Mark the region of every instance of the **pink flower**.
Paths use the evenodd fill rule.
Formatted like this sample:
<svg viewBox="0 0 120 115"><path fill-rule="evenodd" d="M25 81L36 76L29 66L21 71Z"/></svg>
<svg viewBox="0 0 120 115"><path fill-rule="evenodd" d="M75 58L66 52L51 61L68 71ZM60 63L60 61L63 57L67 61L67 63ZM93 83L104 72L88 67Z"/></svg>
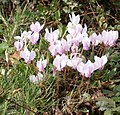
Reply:
<svg viewBox="0 0 120 115"><path fill-rule="evenodd" d="M71 44L64 39L62 39L60 40L62 41L58 40L55 42L57 43L51 44L50 43L49 50L52 54L52 56L56 56L58 54L62 54L66 51L69 51L70 49Z"/></svg>
<svg viewBox="0 0 120 115"><path fill-rule="evenodd" d="M67 34L66 39L67 37L67 43L69 43L72 47L73 44L77 46L79 46L79 42L80 43L82 38L83 38L82 34L80 32L78 33L77 34L77 35L73 37L71 34Z"/></svg>
<svg viewBox="0 0 120 115"><path fill-rule="evenodd" d="M32 33L31 31L26 32L28 31L23 31L21 34L21 36L15 36L14 38L17 40L21 40L25 41L30 38L30 37Z"/></svg>
<svg viewBox="0 0 120 115"><path fill-rule="evenodd" d="M50 45L51 44L57 43L55 42L58 40L59 34L59 30L58 29L53 31L53 33L51 28L50 33L48 29L45 29L46 33L45 34L45 38L49 43L50 41Z"/></svg>
<svg viewBox="0 0 120 115"><path fill-rule="evenodd" d="M77 70L84 76L88 78L89 77L90 78L92 73L94 72L94 64L89 60L88 59L87 63L85 63L81 62L77 67Z"/></svg>
<svg viewBox="0 0 120 115"><path fill-rule="evenodd" d="M61 39L61 42L59 39L56 44L56 49L57 53L62 54L65 52L70 50L70 48L71 44L64 39Z"/></svg>
<svg viewBox="0 0 120 115"><path fill-rule="evenodd" d="M30 82L35 83L33 84L38 84L43 78L43 73L42 75L39 71L38 73L35 77L35 75L30 75L29 78Z"/></svg>
<svg viewBox="0 0 120 115"><path fill-rule="evenodd" d="M43 29L44 25L45 24L41 25L40 24L37 20L34 25L33 21L32 24L30 26L31 31L35 32L36 33L37 32L38 33Z"/></svg>
<svg viewBox="0 0 120 115"><path fill-rule="evenodd" d="M107 56L105 55L101 57L102 58L95 56L94 59L95 57L94 68L95 70L103 68L104 66L107 62Z"/></svg>
<svg viewBox="0 0 120 115"><path fill-rule="evenodd" d="M58 40L55 45L56 49L56 53L61 54L65 53L64 52L64 48L63 50L62 44L60 40Z"/></svg>
<svg viewBox="0 0 120 115"><path fill-rule="evenodd" d="M89 38L92 43L92 45L96 45L95 46L99 44L100 41L98 40L99 36L98 34L98 37L96 33L93 33L93 34L89 36Z"/></svg>
<svg viewBox="0 0 120 115"><path fill-rule="evenodd" d="M106 46L110 46L108 47L114 46L116 41L118 38L118 31L114 31L110 30L112 31L106 31L104 29L101 35L101 38L99 38L101 42L102 41L105 45Z"/></svg>
<svg viewBox="0 0 120 115"><path fill-rule="evenodd" d="M107 63L107 57L106 56L107 55L103 56L100 58L96 56L95 57L95 62L93 63L89 60L88 59L87 63L82 63L84 62L79 63L78 67L77 65L77 69L83 76L87 77L91 77L91 75L95 70L100 69Z"/></svg>
<svg viewBox="0 0 120 115"><path fill-rule="evenodd" d="M37 67L38 67L40 72L44 72L44 68L45 68L47 64L47 60L44 60L40 59L40 61L37 61Z"/></svg>
<svg viewBox="0 0 120 115"><path fill-rule="evenodd" d="M28 31L24 31L21 33L21 37L24 41L30 38L32 33L31 31L26 32Z"/></svg>
<svg viewBox="0 0 120 115"><path fill-rule="evenodd" d="M82 25L79 24L75 25L73 25L70 21L67 26L68 28L67 27L68 32L72 37L76 37L78 33L82 31Z"/></svg>
<svg viewBox="0 0 120 115"><path fill-rule="evenodd" d="M78 51L78 46L74 44L71 46L71 49L72 53L77 53Z"/></svg>
<svg viewBox="0 0 120 115"><path fill-rule="evenodd" d="M87 37L85 37L82 41L83 46L83 50L89 50L90 44L90 39Z"/></svg>
<svg viewBox="0 0 120 115"><path fill-rule="evenodd" d="M77 66L82 62L82 58L80 58L76 56L72 57L74 58L68 59L67 64L68 66L74 68L72 69L77 69Z"/></svg>
<svg viewBox="0 0 120 115"><path fill-rule="evenodd" d="M29 63L35 58L36 54L34 51L31 51L31 52L26 48L24 48L24 50L20 52L20 57L24 59L26 63Z"/></svg>
<svg viewBox="0 0 120 115"><path fill-rule="evenodd" d="M17 40L19 41L15 41L14 45L17 51L20 51L23 47L23 40Z"/></svg>
<svg viewBox="0 0 120 115"><path fill-rule="evenodd" d="M64 52L67 51L71 50L70 49L71 43L70 43L66 40L65 39L61 39L62 50L63 48Z"/></svg>
<svg viewBox="0 0 120 115"><path fill-rule="evenodd" d="M31 36L32 31L31 33L31 31L26 32L28 31L23 31L21 34L21 36L17 36L13 37L18 41L15 41L14 46L15 46L17 51L20 51L23 47L23 45L26 46L28 38L29 40Z"/></svg>
<svg viewBox="0 0 120 115"><path fill-rule="evenodd" d="M80 16L78 14L76 17L73 11L71 16L70 14L69 17L72 24L77 25L78 24L80 20Z"/></svg>
<svg viewBox="0 0 120 115"><path fill-rule="evenodd" d="M84 28L82 29L82 33L84 37L88 37L87 30L87 26L88 25L84 24Z"/></svg>
<svg viewBox="0 0 120 115"><path fill-rule="evenodd" d="M56 68L56 70L61 71L67 64L68 58L69 57L64 54L60 55L62 56L58 55L56 56L53 62L53 64Z"/></svg>
<svg viewBox="0 0 120 115"><path fill-rule="evenodd" d="M72 37L76 37L78 33L82 31L82 29L83 29L81 24L79 24L80 18L80 16L78 14L76 17L74 13L71 14L73 15L69 15L71 23L70 21L67 26L68 28L67 27L68 32Z"/></svg>
<svg viewBox="0 0 120 115"><path fill-rule="evenodd" d="M31 35L30 39L29 39L32 44L36 44L39 39L39 33L35 32Z"/></svg>
<svg viewBox="0 0 120 115"><path fill-rule="evenodd" d="M50 48L48 48L51 53L53 57L57 55L57 46L53 44L48 47Z"/></svg>

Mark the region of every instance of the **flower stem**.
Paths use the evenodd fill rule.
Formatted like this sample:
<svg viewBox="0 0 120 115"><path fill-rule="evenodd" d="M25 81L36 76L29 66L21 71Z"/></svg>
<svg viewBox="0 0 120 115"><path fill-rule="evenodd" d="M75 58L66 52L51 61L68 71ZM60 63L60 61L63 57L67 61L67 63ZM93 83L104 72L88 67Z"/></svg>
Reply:
<svg viewBox="0 0 120 115"><path fill-rule="evenodd" d="M66 78L66 67L64 70L64 77L63 75L64 81L65 89L67 89Z"/></svg>
<svg viewBox="0 0 120 115"><path fill-rule="evenodd" d="M82 50L79 56L80 56L81 59L84 49L83 51L83 47Z"/></svg>
<svg viewBox="0 0 120 115"><path fill-rule="evenodd" d="M105 45L102 51L101 56L105 54L106 49Z"/></svg>
<svg viewBox="0 0 120 115"><path fill-rule="evenodd" d="M78 87L78 92L80 93L81 92L81 88L83 85L84 80L84 76L82 76L82 79L80 85Z"/></svg>
<svg viewBox="0 0 120 115"><path fill-rule="evenodd" d="M89 77L87 84L85 91L86 92L87 92L90 82L90 78Z"/></svg>
<svg viewBox="0 0 120 115"><path fill-rule="evenodd" d="M56 95L59 96L59 72L57 70L56 75Z"/></svg>
<svg viewBox="0 0 120 115"><path fill-rule="evenodd" d="M92 52L94 52L94 45L92 45Z"/></svg>

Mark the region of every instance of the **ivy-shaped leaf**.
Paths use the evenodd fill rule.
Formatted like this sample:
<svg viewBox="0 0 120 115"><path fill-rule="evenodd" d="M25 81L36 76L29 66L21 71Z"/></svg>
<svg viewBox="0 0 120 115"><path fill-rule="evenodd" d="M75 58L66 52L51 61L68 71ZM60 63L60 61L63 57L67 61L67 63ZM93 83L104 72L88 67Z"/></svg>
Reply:
<svg viewBox="0 0 120 115"><path fill-rule="evenodd" d="M109 109L105 111L104 114L105 115L112 115L111 110Z"/></svg>
<svg viewBox="0 0 120 115"><path fill-rule="evenodd" d="M106 97L100 97L95 100L97 100L96 104L99 109L99 110L103 111L108 109L115 108L115 103L113 99L110 99Z"/></svg>

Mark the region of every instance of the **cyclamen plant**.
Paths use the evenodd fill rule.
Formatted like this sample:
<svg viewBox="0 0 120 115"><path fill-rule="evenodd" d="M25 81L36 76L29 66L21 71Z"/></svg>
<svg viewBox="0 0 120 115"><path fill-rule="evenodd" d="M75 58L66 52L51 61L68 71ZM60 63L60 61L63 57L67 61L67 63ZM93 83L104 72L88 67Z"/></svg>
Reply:
<svg viewBox="0 0 120 115"><path fill-rule="evenodd" d="M118 37L118 31L113 31L103 30L101 34L100 33L98 34L94 32L93 34L89 36L87 31L88 29L86 24L84 24L84 28L79 22L80 22L80 16L73 13L69 15L70 21L67 25L67 29L64 34L65 34L61 39L59 36L59 29L52 31L52 27L49 32L48 28L45 29L45 39L49 44L48 50L50 51L52 56L53 56L53 63L52 61L53 67L53 72L55 76L57 72L59 76L59 72L64 71L64 81L67 74L65 73L67 68L70 68L80 73L82 77L85 77L90 79L94 71L98 70L103 69L108 60L106 55L103 53L101 57L98 57L96 54L94 57L94 63L90 60L83 56L83 52L87 51L88 50L92 48L90 47L95 47L99 44L103 45L103 43L106 48L114 46ZM30 31L26 32L25 30L21 35L22 36L17 36L14 38L18 40L14 43L16 50L20 52L20 56L24 59L26 63L29 63L35 59L36 55L35 51L29 51L27 47L28 46L29 46L31 42L33 46L36 44L39 39L39 35L45 24L41 25L38 21L36 22L31 24L30 27ZM46 59L44 60L40 59L36 64L39 71L43 74L45 70L44 70L47 64L47 60ZM38 82L37 76L33 75L34 76L30 76L30 81L34 83L34 82ZM82 47L81 53L80 51L81 45ZM58 87L57 90L59 90Z"/></svg>
<svg viewBox="0 0 120 115"><path fill-rule="evenodd" d="M83 77L90 78L95 70L103 69L104 66L107 62L108 61L107 56L102 54L103 55L102 57L94 56L94 62L89 61L91 60L85 61L87 59L83 59L83 51L89 50L91 46L94 47L98 45L99 44L104 44L105 48L114 46L116 41L118 38L118 31L108 31L103 30L102 34L99 33L97 36L96 32L89 36L87 30L87 26L88 25L84 24L84 28L79 22L80 22L80 17L78 14L76 17L74 13L71 14L73 15L69 15L70 19L70 21L67 26L67 31L66 38L59 39L59 34L58 29L50 33L50 37L48 37L48 30L46 31L45 38L49 43L49 50L54 58L53 62L54 68L54 73L56 73L56 71L66 71L63 69L67 69L65 68L70 67L75 70L79 72L82 76ZM82 43L82 49L80 53L79 50L78 50L81 45ZM55 35L55 31L57 31L56 33ZM71 57L72 55L72 59Z"/></svg>
<svg viewBox="0 0 120 115"><path fill-rule="evenodd" d="M25 63L30 64L32 60L33 62L36 56L36 52L32 50L33 51L29 51L28 47L30 44L31 42L33 46L34 45L35 45L39 39L40 31L43 29L44 25L45 24L41 25L40 24L37 20L37 22L34 23L36 24L32 23L30 26L30 30L32 31L23 31L23 33L21 33L21 36L15 36L15 39L18 41L15 41L14 45L16 49L16 50L20 52L20 57L24 59ZM40 58L40 61L37 62L37 67L39 71L37 75L36 76L34 75L30 75L29 80L30 78L30 81L36 84L40 81L41 81L41 77L39 77L44 75L42 75L45 67L46 67L47 61L48 60L43 60L43 62Z"/></svg>

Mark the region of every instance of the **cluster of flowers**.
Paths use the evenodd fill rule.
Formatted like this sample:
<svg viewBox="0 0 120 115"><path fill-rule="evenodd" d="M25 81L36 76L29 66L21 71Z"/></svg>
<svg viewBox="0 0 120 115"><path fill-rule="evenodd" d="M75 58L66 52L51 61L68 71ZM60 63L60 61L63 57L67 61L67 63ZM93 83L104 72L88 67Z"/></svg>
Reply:
<svg viewBox="0 0 120 115"><path fill-rule="evenodd" d="M20 57L24 59L24 61L28 64L32 62L30 61L33 61L36 56L36 55L35 51L31 50L33 51L29 51L27 47L31 42L33 46L35 44L36 44L39 39L40 34L39 36L41 30L43 29L44 25L45 24L41 25L40 24L39 22L34 23L36 24L32 23L30 26L31 31L23 31L25 32L21 33L21 36L17 36L15 37L16 41L15 41L14 45L16 49L16 50L20 52ZM36 65L39 70L39 71L37 75L38 76L32 75L30 75L30 81L34 83L39 83L37 82L41 80L43 76L44 68L45 68L47 64L47 60L46 59L44 60L40 59L39 62L38 60Z"/></svg>
<svg viewBox="0 0 120 115"><path fill-rule="evenodd" d="M56 70L61 71L62 71L64 67L69 66L67 67L72 67L72 69L74 69L81 73L83 76L87 77L91 77L91 75L95 70L102 69L105 64L107 63L107 59L106 55L102 56L101 58L96 56L94 57L95 61L93 64L89 59L85 64L83 61L83 59L77 56L75 56L69 59L67 55L63 54L60 56L61 55L57 55L53 62L53 64L56 68Z"/></svg>
<svg viewBox="0 0 120 115"><path fill-rule="evenodd" d="M62 38L59 41L59 31L58 29L52 32L52 30L51 29L50 33L48 29L46 29L45 39L50 43L49 50L54 57L53 65L54 65L56 70L58 71L62 71L64 67L68 66L74 68L72 69L77 69L83 76L87 77L91 77L91 75L95 70L103 68L103 66L107 63L107 59L106 55L102 56L101 58L96 56L94 58L95 62L93 64L89 59L86 63L80 56L77 55L79 54L78 49L81 43L83 46L83 50L89 50L89 49L91 45L94 46L98 45L100 43L104 43L105 46L108 47L114 46L116 41L118 38L118 31L107 31L103 30L102 34L98 34L94 33L92 35L88 36L86 23L83 28L81 24L79 24L80 18L80 17L78 14L76 17L74 13L71 14L73 15L69 15L70 19L70 21L67 26L67 30L68 34L66 35L66 39ZM70 59L68 55L65 54L69 54L70 55Z"/></svg>
<svg viewBox="0 0 120 115"><path fill-rule="evenodd" d="M72 67L72 69L76 69L79 72L84 76L87 77L91 77L91 75L95 70L103 68L106 63L107 63L107 59L106 55L105 55L101 57L94 56L94 63L93 63L89 60L88 59L87 63L83 57L77 54L81 54L78 51L78 50L81 44L83 46L83 50L89 50L91 45L94 46L95 46L102 43L103 44L107 47L109 47L114 46L116 41L118 38L118 31L107 31L103 30L101 34L99 34L93 33L92 35L88 36L86 23L85 25L84 23L84 27L79 23L80 21L80 17L78 14L76 17L74 13L71 14L73 15L69 15L70 19L70 21L67 26L67 31L66 38L63 38L64 36L60 39L59 38L59 29L57 29L53 31L46 28L45 31L45 38L49 43L49 48L48 48L54 58L53 65L56 67L52 70L56 70L54 71L54 75L57 69L57 71L62 71L64 67L68 67L66 66ZM21 35L22 36L16 36L15 39L17 39L17 40L14 45L15 45L17 51L20 51L20 57L24 59L26 63L30 63L35 57L36 55L37 54L33 51L30 52L27 48L27 44L29 40L32 44L32 45L36 44L39 39L39 32L43 29L44 25L40 26L39 22L34 23L36 24L32 23L30 26L31 31L26 32L25 30ZM45 67L46 67L47 61L48 60L44 60L40 59L41 60L37 62L37 67L38 67L40 72L43 72ZM31 81L35 81L32 77L31 80ZM35 75L34 78L35 80Z"/></svg>
<svg viewBox="0 0 120 115"><path fill-rule="evenodd" d="M45 39L50 43L50 45L49 49L52 55L52 56L56 56L57 54L61 54L60 55L66 52L67 51L71 52L72 53L76 53L78 52L78 48L80 44L83 44L83 50L89 50L91 44L96 46L97 45L100 43L104 43L105 46L110 47L116 44L115 43L115 42L118 38L118 31L107 31L103 30L102 34L98 34L94 33L90 36L88 37L87 31L87 27L85 23L84 25L84 29L80 23L79 25L80 17L78 14L76 17L74 13L72 13L72 17L70 14L69 18L70 16L70 21L67 26L68 35L67 33L66 38L66 39L63 38L59 40L59 31L58 29L52 32L52 28L50 32L48 31L50 30L46 29Z"/></svg>

